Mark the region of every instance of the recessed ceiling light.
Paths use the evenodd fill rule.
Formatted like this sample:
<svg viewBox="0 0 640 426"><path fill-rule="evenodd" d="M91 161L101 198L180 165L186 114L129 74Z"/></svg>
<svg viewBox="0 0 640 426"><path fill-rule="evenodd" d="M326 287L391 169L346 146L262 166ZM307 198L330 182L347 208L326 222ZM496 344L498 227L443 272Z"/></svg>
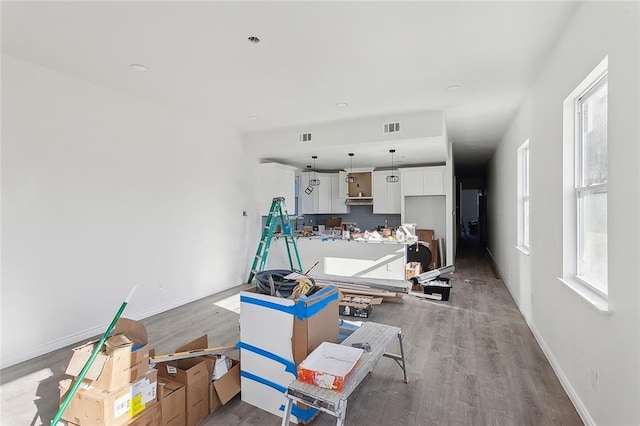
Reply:
<svg viewBox="0 0 640 426"><path fill-rule="evenodd" d="M247 117L251 120L255 120L259 119L259 116L257 115L251 115Z"/></svg>
<svg viewBox="0 0 640 426"><path fill-rule="evenodd" d="M131 64L129 65L131 69L141 72L144 72L148 70L148 69L145 65L139 64Z"/></svg>
<svg viewBox="0 0 640 426"><path fill-rule="evenodd" d="M336 103L336 107L345 108L343 107L348 107L349 105L348 103L344 102L338 102L340 103Z"/></svg>
<svg viewBox="0 0 640 426"><path fill-rule="evenodd" d="M462 87L458 85L452 85L445 88L447 89L445 90L450 91L455 91L460 89Z"/></svg>
<svg viewBox="0 0 640 426"><path fill-rule="evenodd" d="M251 36L247 38L250 43L256 44L260 43L260 39L256 36Z"/></svg>

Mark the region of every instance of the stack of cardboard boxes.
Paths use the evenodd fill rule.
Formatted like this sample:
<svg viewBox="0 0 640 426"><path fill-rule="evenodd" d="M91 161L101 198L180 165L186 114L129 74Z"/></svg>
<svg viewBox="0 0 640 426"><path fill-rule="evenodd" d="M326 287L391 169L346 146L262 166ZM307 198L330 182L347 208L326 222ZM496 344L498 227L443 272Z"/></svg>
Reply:
<svg viewBox="0 0 640 426"><path fill-rule="evenodd" d="M107 426L159 424L160 410L155 406L157 402L157 370L149 368L149 350L146 330L142 324L136 321L121 318L116 325L114 335L106 340L103 350L96 358L63 414L62 418L72 425L103 425ZM77 377L92 353L97 341L93 341L74 349L72 357L66 370L66 374ZM73 383L73 379L67 379L60 382L61 400L63 400Z"/></svg>
<svg viewBox="0 0 640 426"><path fill-rule="evenodd" d="M222 405L228 402L240 392L240 365L238 360L231 360L231 368L226 368L227 364L225 358L214 356L201 356L191 358L181 359L157 364L158 372L161 379L181 384L184 388L186 415L186 426L193 426L197 424ZM176 349L176 353L208 348L208 337L204 335ZM164 423L167 425L174 426L174 423Z"/></svg>
<svg viewBox="0 0 640 426"><path fill-rule="evenodd" d="M217 365L221 360L213 356L196 357L160 363L154 369L149 363L149 347L146 330L140 322L121 318L116 325L113 335L105 343L104 350L98 355L66 409L62 417L69 425L116 426L195 426L221 405L225 404L240 392L240 366L237 360L231 360L231 368L217 368L216 382L211 382ZM90 342L73 350L73 354L66 373L76 378L89 358L97 342ZM203 336L176 350L204 349L208 347L207 337ZM61 402L65 398L74 380L67 379L60 382Z"/></svg>

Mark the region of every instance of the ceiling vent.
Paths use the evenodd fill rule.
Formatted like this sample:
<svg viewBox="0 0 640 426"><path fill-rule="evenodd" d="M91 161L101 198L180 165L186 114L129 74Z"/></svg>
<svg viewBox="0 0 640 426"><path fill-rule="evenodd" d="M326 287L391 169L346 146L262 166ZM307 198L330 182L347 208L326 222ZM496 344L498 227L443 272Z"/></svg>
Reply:
<svg viewBox="0 0 640 426"><path fill-rule="evenodd" d="M312 138L312 134L310 133L303 133L299 134L299 142L306 143L310 142Z"/></svg>
<svg viewBox="0 0 640 426"><path fill-rule="evenodd" d="M392 123L385 123L384 125L384 129L383 133L395 133L400 131L400 123L398 122L394 122Z"/></svg>

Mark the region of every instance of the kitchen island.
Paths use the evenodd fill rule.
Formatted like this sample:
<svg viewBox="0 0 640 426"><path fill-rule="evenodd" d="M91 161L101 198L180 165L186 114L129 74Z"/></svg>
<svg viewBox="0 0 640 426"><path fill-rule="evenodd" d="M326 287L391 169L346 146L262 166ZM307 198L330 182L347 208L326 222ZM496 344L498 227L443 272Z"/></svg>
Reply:
<svg viewBox="0 0 640 426"><path fill-rule="evenodd" d="M347 277L370 278L405 281L406 247L411 243L394 241L346 240L336 237L324 236L296 237L296 243L304 271L311 269L310 274L323 274ZM284 239L274 237L268 255L266 269L290 269Z"/></svg>

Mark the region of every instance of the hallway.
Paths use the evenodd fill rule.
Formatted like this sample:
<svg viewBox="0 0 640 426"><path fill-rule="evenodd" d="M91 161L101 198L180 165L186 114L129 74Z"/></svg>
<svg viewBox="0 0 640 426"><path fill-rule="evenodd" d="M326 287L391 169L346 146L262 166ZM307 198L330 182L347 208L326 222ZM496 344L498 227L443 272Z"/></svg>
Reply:
<svg viewBox="0 0 640 426"><path fill-rule="evenodd" d="M429 301L407 296L399 303L385 303L374 308L371 320L402 327L405 336L409 383L402 382L400 369L391 360L383 359L350 400L346 423L350 425L551 425L581 425L580 419L503 283L495 277L481 247L461 240L459 244L456 271L451 274L453 287L450 300L446 302ZM9 368L2 370L1 387L2 400L0 423L4 425L48 425L57 408L57 382L62 379L71 348L65 348ZM162 354L204 333L208 333L210 345L234 344L239 340L238 315L234 308L240 286L144 320L152 347ZM203 425L279 425L279 418L242 402L237 397L207 418ZM312 423L317 426L334 425L336 420L322 412Z"/></svg>

